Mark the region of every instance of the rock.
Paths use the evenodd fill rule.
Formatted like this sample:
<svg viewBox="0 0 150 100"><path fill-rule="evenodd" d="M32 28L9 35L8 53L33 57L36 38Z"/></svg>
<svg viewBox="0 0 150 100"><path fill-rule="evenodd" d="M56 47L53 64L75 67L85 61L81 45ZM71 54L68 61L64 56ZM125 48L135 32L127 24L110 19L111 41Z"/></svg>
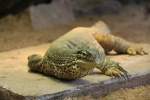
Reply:
<svg viewBox="0 0 150 100"><path fill-rule="evenodd" d="M110 92L118 89L127 87L129 88L137 86L142 85L150 84L150 76L149 78L150 72L150 55L138 56L118 55L114 56L110 56L112 59L117 61L128 71L131 76L130 76L128 81L126 81L122 79L111 79L110 77L99 74L101 73L96 69L95 68L94 72L80 79L72 81L63 81L50 77L44 76L40 74L28 72L27 60L27 56L32 54L34 53L39 54L43 54L47 49L49 45L50 44L43 44L45 45L40 45L38 46L21 49L0 53L0 86L4 88L10 90L8 91L0 88L0 91L4 91L0 94L4 99L0 99L1 100L5 100L5 95L7 94L11 94L9 91L10 91L26 97L28 96L32 96L31 99L33 98L37 98L39 100L48 100L61 99L69 96L90 95L97 96L104 95ZM150 52L150 45L146 45L143 47L147 48L148 52ZM21 98L23 97L18 96L15 98ZM12 97L13 94L9 96Z"/></svg>
<svg viewBox="0 0 150 100"><path fill-rule="evenodd" d="M55 0L50 4L43 4L35 6L31 6L30 9L30 13L31 17L32 25L35 30L45 29L51 27L53 27L57 25L67 25L73 22L75 18L74 19L74 15L72 9L70 0Z"/></svg>
<svg viewBox="0 0 150 100"><path fill-rule="evenodd" d="M82 0L82 2L78 0L77 0L73 2L74 6L73 6L76 16L85 15L93 14L94 15L99 15L106 14L115 13L119 12L122 6L121 6L120 2L119 2L116 0Z"/></svg>
<svg viewBox="0 0 150 100"><path fill-rule="evenodd" d="M25 97L22 96L14 93L8 90L1 87L0 88L0 100L25 100Z"/></svg>

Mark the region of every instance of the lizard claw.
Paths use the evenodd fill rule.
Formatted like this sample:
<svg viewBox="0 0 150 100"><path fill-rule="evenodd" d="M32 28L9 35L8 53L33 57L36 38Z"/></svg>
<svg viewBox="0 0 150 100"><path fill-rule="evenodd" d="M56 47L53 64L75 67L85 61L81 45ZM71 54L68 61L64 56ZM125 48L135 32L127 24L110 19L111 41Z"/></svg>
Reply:
<svg viewBox="0 0 150 100"><path fill-rule="evenodd" d="M105 75L112 76L110 77L120 78L118 79L122 78L126 80L130 79L129 78L128 76L129 76L127 71L122 68L118 63L117 66L111 67L110 68L106 70Z"/></svg>
<svg viewBox="0 0 150 100"><path fill-rule="evenodd" d="M127 50L127 54L132 55L147 55L148 54L142 47L134 46L133 47L129 47Z"/></svg>

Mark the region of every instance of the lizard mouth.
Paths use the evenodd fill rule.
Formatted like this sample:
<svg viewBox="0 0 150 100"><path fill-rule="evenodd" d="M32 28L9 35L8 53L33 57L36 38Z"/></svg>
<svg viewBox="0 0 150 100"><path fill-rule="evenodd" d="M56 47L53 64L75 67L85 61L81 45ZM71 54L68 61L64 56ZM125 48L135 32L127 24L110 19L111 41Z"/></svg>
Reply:
<svg viewBox="0 0 150 100"><path fill-rule="evenodd" d="M88 70L93 69L96 65L96 63L83 61L80 60L79 65L81 68L81 70Z"/></svg>

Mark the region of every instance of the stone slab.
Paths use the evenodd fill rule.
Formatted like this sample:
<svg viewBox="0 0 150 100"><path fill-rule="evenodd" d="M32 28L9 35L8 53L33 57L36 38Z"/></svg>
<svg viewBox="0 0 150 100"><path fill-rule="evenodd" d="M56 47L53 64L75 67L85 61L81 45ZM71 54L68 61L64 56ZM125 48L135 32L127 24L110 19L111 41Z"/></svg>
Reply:
<svg viewBox="0 0 150 100"><path fill-rule="evenodd" d="M67 25L71 23L75 20L70 0L56 0L52 1L52 3L46 4L42 4L34 6L32 6L29 8L31 20L33 28L36 30L48 29L50 27L57 25Z"/></svg>
<svg viewBox="0 0 150 100"><path fill-rule="evenodd" d="M58 95L56 94L62 95L66 92L61 92L63 91L67 91L67 94L69 94L67 90L71 91L69 93L76 93L82 91L84 94L83 90L88 91L86 90L87 88L85 87L93 87L103 83L109 83L113 84L114 83L121 82L125 83L125 81L124 80L112 79L110 77L102 75L100 73L96 68L93 73L82 78L74 81L61 81L51 77L44 76L40 74L32 73L28 72L27 61L27 56L35 53L42 54L47 50L49 44L44 44L38 46L30 47L16 50L5 52L0 53L0 86L20 95L25 96L30 96L41 97L41 99L43 95L54 94ZM138 55L136 56L122 55L112 55L111 58L117 61L130 73L131 77L130 77L132 82L132 78L135 78L134 83L136 83L137 78L140 82L141 79L141 85L145 83L148 83L150 79L147 80L148 76L146 75L150 75L150 55L146 55L142 56ZM150 45L145 45L144 43L144 46L150 54ZM122 85L121 84L120 88L124 86ZM125 87L130 86L129 84ZM130 83L131 82L127 83L130 84ZM58 94L60 93L62 93L62 94Z"/></svg>

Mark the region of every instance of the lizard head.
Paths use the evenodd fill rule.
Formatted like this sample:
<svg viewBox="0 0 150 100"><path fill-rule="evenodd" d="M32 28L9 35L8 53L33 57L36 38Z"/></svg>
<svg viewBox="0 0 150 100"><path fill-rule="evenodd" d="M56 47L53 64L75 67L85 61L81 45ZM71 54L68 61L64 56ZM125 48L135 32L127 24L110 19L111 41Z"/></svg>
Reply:
<svg viewBox="0 0 150 100"><path fill-rule="evenodd" d="M39 68L41 64L42 60L42 56L35 54L28 56L28 65L30 69L30 71L35 71L35 72L39 71L40 68Z"/></svg>
<svg viewBox="0 0 150 100"><path fill-rule="evenodd" d="M99 50L94 49L86 48L88 49L83 49L78 51L77 54L78 61L80 61L81 68L82 66L84 70L94 68L100 61L100 55L98 51Z"/></svg>

